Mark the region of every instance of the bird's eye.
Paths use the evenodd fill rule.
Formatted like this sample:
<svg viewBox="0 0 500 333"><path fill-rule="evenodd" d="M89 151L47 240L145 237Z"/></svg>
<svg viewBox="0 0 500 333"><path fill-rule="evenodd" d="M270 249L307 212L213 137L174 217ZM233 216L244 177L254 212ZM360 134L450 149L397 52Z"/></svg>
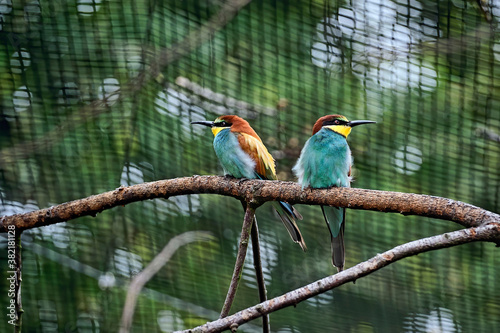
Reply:
<svg viewBox="0 0 500 333"><path fill-rule="evenodd" d="M340 124L340 121L338 119L335 119L334 124L338 124L336 125Z"/></svg>
<svg viewBox="0 0 500 333"><path fill-rule="evenodd" d="M219 127L228 127L231 125L228 122L224 121L219 121L221 122L216 122L215 121L214 126Z"/></svg>

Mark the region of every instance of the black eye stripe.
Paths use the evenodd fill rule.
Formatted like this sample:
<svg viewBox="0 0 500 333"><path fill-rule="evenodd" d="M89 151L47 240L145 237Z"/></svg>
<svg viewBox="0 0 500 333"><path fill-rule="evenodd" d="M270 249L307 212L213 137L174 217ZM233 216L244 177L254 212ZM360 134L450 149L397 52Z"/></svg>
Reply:
<svg viewBox="0 0 500 333"><path fill-rule="evenodd" d="M347 125L348 123L349 122L341 119L333 119L331 120L327 120L323 122L323 126L336 125Z"/></svg>
<svg viewBox="0 0 500 333"><path fill-rule="evenodd" d="M212 125L215 127L228 127L232 125L232 124L225 122L227 121L222 121L220 122L216 122Z"/></svg>

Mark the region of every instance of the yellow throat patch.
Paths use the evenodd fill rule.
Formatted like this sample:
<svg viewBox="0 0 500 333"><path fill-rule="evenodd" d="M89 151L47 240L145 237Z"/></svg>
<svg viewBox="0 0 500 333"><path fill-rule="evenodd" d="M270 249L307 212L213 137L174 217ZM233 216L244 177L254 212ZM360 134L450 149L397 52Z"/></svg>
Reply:
<svg viewBox="0 0 500 333"><path fill-rule="evenodd" d="M342 125L332 125L328 126L324 126L327 128L335 132L340 134L346 138L350 133L352 128L350 126Z"/></svg>
<svg viewBox="0 0 500 333"><path fill-rule="evenodd" d="M214 137L222 130L227 128L229 127L212 127L211 129L214 136Z"/></svg>

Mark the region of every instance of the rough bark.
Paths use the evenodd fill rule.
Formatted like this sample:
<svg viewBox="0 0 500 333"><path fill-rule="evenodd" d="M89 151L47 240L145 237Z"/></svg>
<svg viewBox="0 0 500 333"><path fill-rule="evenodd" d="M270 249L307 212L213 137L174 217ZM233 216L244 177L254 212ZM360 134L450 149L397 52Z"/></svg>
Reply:
<svg viewBox="0 0 500 333"><path fill-rule="evenodd" d="M125 187L120 187L112 191L65 203L48 208L22 214L0 217L0 232L6 232L8 225L15 225L18 230L28 229L70 220L83 216L94 216L104 210L138 201L159 198L168 198L172 196L200 193L209 193L230 196L257 206L267 201L279 200L294 204L327 205L384 212L400 213L404 215L416 215L453 221L467 227L472 227L491 222L500 222L500 215L469 204L440 197L407 193L348 188L312 189L302 190L298 184L291 182L252 180L241 180L218 176L193 176L152 182Z"/></svg>

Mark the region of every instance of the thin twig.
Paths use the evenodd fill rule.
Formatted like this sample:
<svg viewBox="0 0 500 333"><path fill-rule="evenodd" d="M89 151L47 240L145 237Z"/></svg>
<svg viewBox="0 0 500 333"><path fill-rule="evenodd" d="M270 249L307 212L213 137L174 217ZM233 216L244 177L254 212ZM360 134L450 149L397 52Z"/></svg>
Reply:
<svg viewBox="0 0 500 333"><path fill-rule="evenodd" d="M248 247L249 239L252 226L254 219L255 210L252 206L247 204L246 206L244 219L239 244L236 261L228 292L222 309L221 311L220 318L223 318L227 316L233 303L241 275Z"/></svg>
<svg viewBox="0 0 500 333"><path fill-rule="evenodd" d="M398 246L357 265L334 275L332 275L272 299L258 304L229 316L192 329L179 332L186 333L204 332L204 333L224 331L232 327L241 325L264 315L289 306L294 306L300 302L322 293L358 279L368 275L384 267L401 259L419 254L424 252L456 246L472 242L483 241L498 241L500 234L500 224L496 223L493 223L483 226L461 230L421 239Z"/></svg>
<svg viewBox="0 0 500 333"><path fill-rule="evenodd" d="M267 292L263 273L261 257L260 248L259 234L257 221L254 216L254 222L252 226L251 232L251 236L253 257L253 261L255 270L259 293L259 300L261 303L267 301ZM270 333L270 326L269 315L267 314L262 317L263 325L263 333Z"/></svg>
<svg viewBox="0 0 500 333"><path fill-rule="evenodd" d="M130 284L127 295L122 315L120 329L120 333L125 333L129 332L131 326L137 299L143 287L162 267L166 265L176 251L182 246L192 242L201 241L212 241L214 239L209 232L197 231L189 231L191 232L186 232L171 239L161 252L157 254L147 267L133 278Z"/></svg>

